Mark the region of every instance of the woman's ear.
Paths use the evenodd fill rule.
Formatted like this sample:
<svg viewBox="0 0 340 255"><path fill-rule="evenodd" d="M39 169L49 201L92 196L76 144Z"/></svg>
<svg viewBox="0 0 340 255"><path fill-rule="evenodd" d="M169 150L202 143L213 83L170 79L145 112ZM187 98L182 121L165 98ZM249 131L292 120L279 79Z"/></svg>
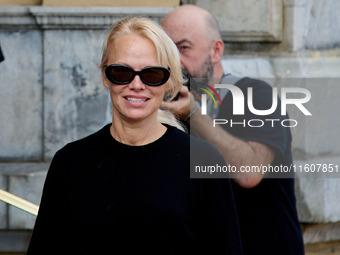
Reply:
<svg viewBox="0 0 340 255"><path fill-rule="evenodd" d="M213 64L214 64L218 63L221 59L223 55L224 49L224 44L222 40L220 39L218 39L212 42L210 52L211 56L211 60Z"/></svg>

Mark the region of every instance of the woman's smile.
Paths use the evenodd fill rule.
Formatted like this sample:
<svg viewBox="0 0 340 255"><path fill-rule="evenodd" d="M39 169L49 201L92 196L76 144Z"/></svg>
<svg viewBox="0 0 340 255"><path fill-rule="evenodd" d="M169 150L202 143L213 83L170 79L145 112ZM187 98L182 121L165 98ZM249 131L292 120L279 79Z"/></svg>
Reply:
<svg viewBox="0 0 340 255"><path fill-rule="evenodd" d="M131 103L133 103L131 104L137 106L141 105L145 105L143 103L149 100L149 98L144 96L138 95L127 95L129 96L125 96L124 98Z"/></svg>

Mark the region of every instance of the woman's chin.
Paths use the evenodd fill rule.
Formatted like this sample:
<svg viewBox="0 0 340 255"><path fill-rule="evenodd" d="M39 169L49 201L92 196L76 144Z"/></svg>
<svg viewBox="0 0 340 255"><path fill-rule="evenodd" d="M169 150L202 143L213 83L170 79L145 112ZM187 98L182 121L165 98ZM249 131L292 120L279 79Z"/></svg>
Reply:
<svg viewBox="0 0 340 255"><path fill-rule="evenodd" d="M123 119L127 122L134 123L145 122L145 121L149 122L157 121L157 111L153 114L148 114L144 112L139 112L133 111L135 112L127 113L123 116Z"/></svg>

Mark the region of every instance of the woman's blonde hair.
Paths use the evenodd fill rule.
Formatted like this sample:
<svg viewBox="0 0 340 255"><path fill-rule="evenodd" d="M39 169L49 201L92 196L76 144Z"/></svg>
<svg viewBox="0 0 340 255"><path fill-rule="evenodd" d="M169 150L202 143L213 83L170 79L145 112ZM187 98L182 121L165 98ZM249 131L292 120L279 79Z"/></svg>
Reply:
<svg viewBox="0 0 340 255"><path fill-rule="evenodd" d="M165 93L164 98L165 101L169 101L175 97L179 91L180 88L185 81L181 73L179 52L176 46L160 25L146 18L138 18L137 17L130 19L126 19L119 21L113 25L104 43L102 58L100 66L101 71L104 72L105 68L108 63L108 60L111 54L115 53L110 51L111 47L116 41L119 38L130 35L137 35L151 40L155 47L157 53L158 65L165 67L170 69L170 78L168 82L171 86L171 89ZM183 130L183 127L169 111L158 109L158 120L159 122L171 125Z"/></svg>

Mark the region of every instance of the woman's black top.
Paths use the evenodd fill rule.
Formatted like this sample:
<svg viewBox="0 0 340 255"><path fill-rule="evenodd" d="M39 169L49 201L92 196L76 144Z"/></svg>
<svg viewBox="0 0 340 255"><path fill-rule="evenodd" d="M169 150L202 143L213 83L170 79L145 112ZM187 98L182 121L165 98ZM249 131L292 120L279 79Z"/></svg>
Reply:
<svg viewBox="0 0 340 255"><path fill-rule="evenodd" d="M173 127L167 125L167 131L161 138L149 144L141 146L130 146L118 142L110 135L110 124L99 131L85 138L67 145L55 154L45 182L40 208L27 254L136 254L142 252L146 254L241 254L241 248L238 225L230 179L190 179L190 152L200 154L198 163L225 164L223 159L216 149L206 142L196 139Z"/></svg>

